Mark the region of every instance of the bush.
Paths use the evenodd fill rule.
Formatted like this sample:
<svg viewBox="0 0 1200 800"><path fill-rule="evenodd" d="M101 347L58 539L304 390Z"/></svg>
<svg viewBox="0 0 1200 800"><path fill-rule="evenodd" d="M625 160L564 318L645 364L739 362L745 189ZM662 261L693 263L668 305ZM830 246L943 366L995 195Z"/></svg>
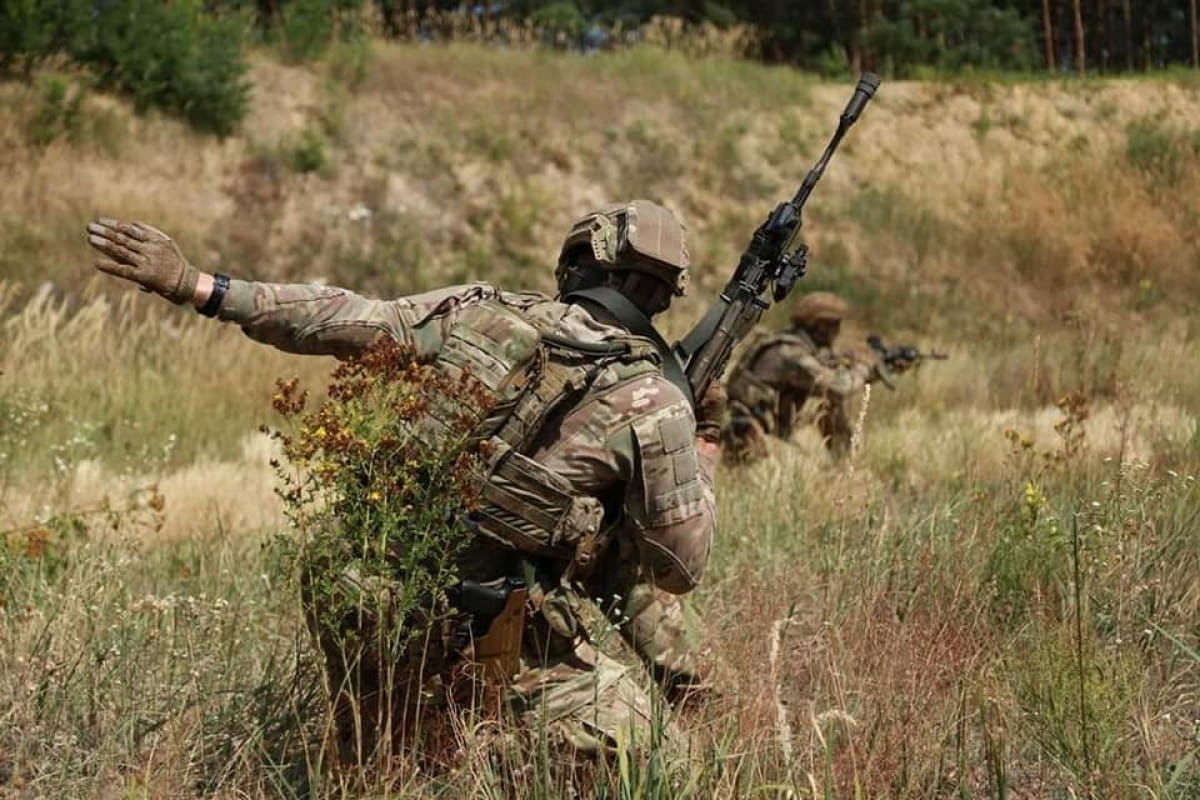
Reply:
<svg viewBox="0 0 1200 800"><path fill-rule="evenodd" d="M1183 131L1170 128L1154 117L1136 121L1128 126L1126 155L1130 164L1152 181L1160 182L1173 187L1181 180L1189 164L1200 160L1200 131Z"/></svg>
<svg viewBox="0 0 1200 800"><path fill-rule="evenodd" d="M278 383L273 405L289 422L292 433L275 432L288 463L275 462L284 486L280 492L295 528L308 534L302 541L282 540L279 547L300 583L306 617L324 655L328 684L333 690L333 712L345 741L357 741L367 754L375 743L386 745L393 729L427 733L436 722L420 720L420 707L432 708L429 690L450 685L454 660L441 632L460 626L463 619L447 604L446 591L457 582L460 558L471 542L471 530L460 520L482 500L476 477L486 450L472 435L488 408L486 390L466 372L455 378L416 363L413 353L390 341L382 341L334 370L327 400L314 410L305 411L306 397L295 380Z"/></svg>
<svg viewBox="0 0 1200 800"><path fill-rule="evenodd" d="M53 3L40 0L5 0L0 6L0 69L6 72L15 71L27 76L39 60L58 50L68 48L72 36L85 29L89 19L89 6L80 0L62 0Z"/></svg>
<svg viewBox="0 0 1200 800"><path fill-rule="evenodd" d="M224 135L230 134L246 113L249 89L241 46L248 26L241 16L211 16L203 13L201 4L190 0L166 5L158 0L118 0L98 8L91 37L76 53L77 59L98 69L103 81L130 94L140 112L155 106L182 117L198 130Z"/></svg>
<svg viewBox="0 0 1200 800"><path fill-rule="evenodd" d="M43 78L39 83L39 100L36 110L29 122L27 138L30 143L37 146L44 146L63 136L73 139L77 137L81 127L82 105L86 89L80 85L71 86L66 78L54 74Z"/></svg>
<svg viewBox="0 0 1200 800"><path fill-rule="evenodd" d="M288 153L290 165L295 171L302 173L317 172L322 170L328 166L328 143L326 138L319 130L310 127L303 130L298 139L290 148Z"/></svg>
<svg viewBox="0 0 1200 800"><path fill-rule="evenodd" d="M310 60L321 56L335 40L351 41L361 34L361 27L358 22L361 0L292 0L283 7L281 31L286 55L296 61Z"/></svg>
<svg viewBox="0 0 1200 800"><path fill-rule="evenodd" d="M246 113L249 89L242 49L248 18L237 14L223 16L206 13L204 4L196 0L165 3L160 0L115 0L95 4L82 0L48 3L35 0L13 0L0 5L0 69L28 74L38 61L61 52L96 71L101 83L130 95L141 112L156 107L186 119L194 128L223 135L230 134Z"/></svg>
<svg viewBox="0 0 1200 800"><path fill-rule="evenodd" d="M587 25L587 21L577 5L570 0L558 0L538 9L532 14L531 19L535 26L544 30L554 37L566 37L572 39L576 38L582 34Z"/></svg>

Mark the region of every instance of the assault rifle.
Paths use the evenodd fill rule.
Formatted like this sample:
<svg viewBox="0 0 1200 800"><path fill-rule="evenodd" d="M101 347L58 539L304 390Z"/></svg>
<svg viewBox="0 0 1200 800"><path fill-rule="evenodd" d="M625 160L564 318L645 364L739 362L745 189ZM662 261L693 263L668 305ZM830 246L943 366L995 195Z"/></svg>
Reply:
<svg viewBox="0 0 1200 800"><path fill-rule="evenodd" d="M885 344L880 336L875 333L867 337L867 343L879 356L881 360L888 369L898 373L903 372L927 359L944 360L949 358L948 354L935 351L924 352L913 346L890 346Z"/></svg>
<svg viewBox="0 0 1200 800"><path fill-rule="evenodd" d="M735 272L718 299L692 330L673 347L682 365L693 396L698 403L712 383L719 379L736 344L752 330L771 303L783 301L806 271L808 245L798 241L804 206L841 141L875 93L880 83L879 77L869 72L862 75L831 139L820 158L806 176L794 197L778 205L755 232L748 247L741 256Z"/></svg>

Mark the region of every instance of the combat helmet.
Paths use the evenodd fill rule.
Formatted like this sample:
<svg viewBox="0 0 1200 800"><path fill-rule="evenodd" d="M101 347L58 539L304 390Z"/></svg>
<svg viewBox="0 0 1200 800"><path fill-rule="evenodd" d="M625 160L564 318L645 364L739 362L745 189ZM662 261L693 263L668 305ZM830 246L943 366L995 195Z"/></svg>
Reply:
<svg viewBox="0 0 1200 800"><path fill-rule="evenodd" d="M685 226L671 210L647 200L638 199L609 205L590 212L579 219L572 225L563 243L555 273L560 295L591 285L605 284L616 287L652 314L665 309L672 297L685 295L689 277Z"/></svg>
<svg viewBox="0 0 1200 800"><path fill-rule="evenodd" d="M847 315L849 310L848 306L840 297L833 293L824 291L818 291L805 294L796 303L793 310L792 321L794 326L802 328L810 327L822 321L840 321Z"/></svg>

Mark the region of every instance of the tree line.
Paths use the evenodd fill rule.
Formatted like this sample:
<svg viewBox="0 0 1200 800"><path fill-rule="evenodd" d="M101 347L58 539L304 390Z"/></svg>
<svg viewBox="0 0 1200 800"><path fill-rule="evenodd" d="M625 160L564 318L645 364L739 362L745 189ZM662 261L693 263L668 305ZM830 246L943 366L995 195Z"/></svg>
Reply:
<svg viewBox="0 0 1200 800"><path fill-rule="evenodd" d="M693 24L751 27L756 34L758 58L824 72L872 69L897 77L920 75L922 71L959 72L966 70L1040 71L1053 73L1132 72L1188 65L1200 69L1200 23L1197 19L1197 0L719 0L463 0L375 0L388 36L422 35L421 21L436 13L471 14L483 20L530 19L555 32L581 37L590 30L635 29L655 16L677 17ZM288 5L322 3L344 9L360 6L361 0L255 0L260 25L269 29L286 16Z"/></svg>
<svg viewBox="0 0 1200 800"><path fill-rule="evenodd" d="M890 77L934 77L982 71L1064 74L1133 72L1187 66L1200 69L1200 26L1196 0L155 0L153 0L0 0L0 72L28 77L41 61L65 58L85 68L94 83L123 90L141 107L161 107L217 134L229 133L244 114L248 100L244 49L250 40L277 47L297 61L319 56L330 43L370 34L399 39L445 39L463 35L510 44L547 43L557 47L600 48L635 43L655 17L682 20L682 29L728 30L750 35L731 37L747 56L831 75L846 75L868 68Z"/></svg>
<svg viewBox="0 0 1200 800"><path fill-rule="evenodd" d="M486 23L502 20L531 20L552 32L582 39L589 30L635 29L655 16L675 17L694 24L750 27L756 32L757 56L767 61L827 72L873 69L898 77L920 74L923 68L940 71L987 70L1074 72L1146 71L1184 64L1200 69L1200 24L1197 20L1197 0L719 0L427 0L253 0L261 29L278 28L292 7L324 5L337 15L374 1L386 35L397 37L430 35L422 23L435 14L471 14Z"/></svg>

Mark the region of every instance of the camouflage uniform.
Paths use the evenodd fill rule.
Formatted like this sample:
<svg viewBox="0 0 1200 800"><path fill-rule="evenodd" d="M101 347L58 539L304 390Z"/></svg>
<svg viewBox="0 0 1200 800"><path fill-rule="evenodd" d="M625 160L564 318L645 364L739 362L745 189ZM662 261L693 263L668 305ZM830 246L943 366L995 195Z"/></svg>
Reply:
<svg viewBox="0 0 1200 800"><path fill-rule="evenodd" d="M573 495L599 499L605 521L620 524L615 543L585 592L620 600L612 611L631 619L620 632L666 672L692 670L681 625L682 613L672 595L692 590L704 570L715 525L712 457L695 445L696 423L688 400L657 369L615 362L600 369L584 395L525 453L531 460L565 481ZM351 357L382 335L394 339L424 359L436 358L465 335L456 324L484 307L511 311L546 335L594 345L634 339L623 329L599 320L582 307L533 294L508 293L482 283L445 289L391 301L372 300L332 287L233 281L219 310L219 318L238 324L249 337L289 352ZM532 594L539 613L529 614L520 671L508 693L513 707L532 725L543 726L555 739L585 750L610 750L620 740L648 741L652 704L627 647L621 647L602 611L584 592L569 591L550 580ZM480 565L480 580L510 571L516 551L494 548L494 563ZM486 347L504 347L502 343L486 340Z"/></svg>
<svg viewBox="0 0 1200 800"><path fill-rule="evenodd" d="M768 436L790 439L802 407L811 398L818 400L815 421L831 454L842 456L849 450L851 430L846 408L847 400L877 376L877 367L837 355L831 348L818 346L806 327L821 319L840 320L845 312L845 304L828 293L818 292L805 296L798 305L793 327L785 331L760 334L749 343L731 372L727 384L729 399L729 419L722 433L723 454L730 460L743 462L755 460L765 455Z"/></svg>

